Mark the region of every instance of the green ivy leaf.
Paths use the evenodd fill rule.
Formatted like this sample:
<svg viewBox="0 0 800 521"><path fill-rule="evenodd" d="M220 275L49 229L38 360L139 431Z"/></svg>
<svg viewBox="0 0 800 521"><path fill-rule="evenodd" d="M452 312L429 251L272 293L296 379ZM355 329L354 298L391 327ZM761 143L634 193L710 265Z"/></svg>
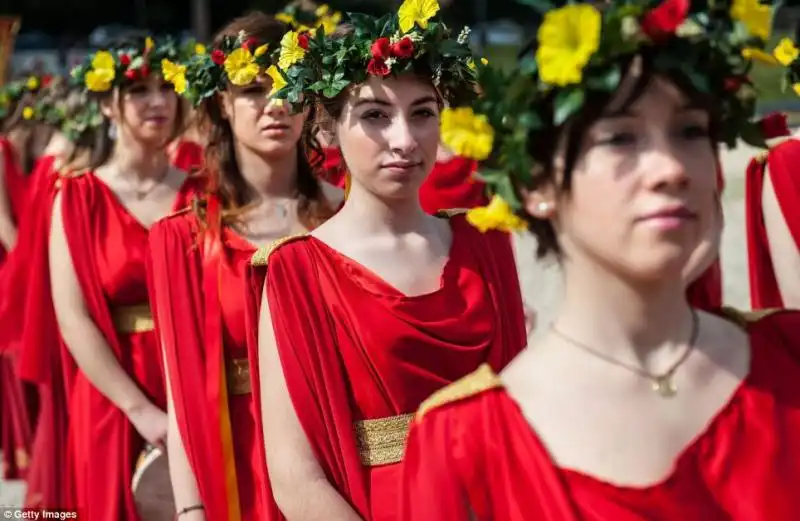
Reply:
<svg viewBox="0 0 800 521"><path fill-rule="evenodd" d="M580 87L562 91L556 95L555 104L554 125L559 126L565 123L568 119L579 111L583 104L585 97L584 91Z"/></svg>
<svg viewBox="0 0 800 521"><path fill-rule="evenodd" d="M766 141L764 138L763 133L759 124L749 121L742 123L740 130L740 137L746 143L752 146L760 148L768 148Z"/></svg>

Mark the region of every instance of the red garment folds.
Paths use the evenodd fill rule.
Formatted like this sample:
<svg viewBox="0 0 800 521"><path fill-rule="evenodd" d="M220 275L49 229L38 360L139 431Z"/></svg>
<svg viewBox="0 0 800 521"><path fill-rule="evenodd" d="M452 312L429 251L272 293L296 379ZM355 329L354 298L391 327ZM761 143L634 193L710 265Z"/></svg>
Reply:
<svg viewBox="0 0 800 521"><path fill-rule="evenodd" d="M746 218L751 305L755 309L782 308L784 305L773 267L768 238L763 218L762 200L765 172L768 174L784 218L795 242L800 249L800 183L797 166L800 161L800 140L791 139L771 148L766 158L755 158L751 160L746 173Z"/></svg>
<svg viewBox="0 0 800 521"><path fill-rule="evenodd" d="M406 297L370 271L309 235L283 244L268 257L269 268L253 267L248 309L248 330L253 386L258 390L257 337L258 309L265 279L276 341L288 389L301 424L329 480L365 521L387 521L397 519L397 487L402 464L366 467L362 465L354 431L354 422L366 419L380 419L413 412L427 396L478 367L482 362L501 369L525 346L526 337L520 289L510 241L506 235L495 231L484 234L474 230L461 214L450 219L454 237L450 257L444 269L440 289L422 296Z"/></svg>
<svg viewBox="0 0 800 521"><path fill-rule="evenodd" d="M125 209L111 190L91 172L73 177L62 177L61 195L64 229L76 273L89 313L122 366L157 406L166 407L160 350L153 330L129 333L117 333L112 314L118 308L147 304L146 263L148 230ZM75 485L77 508L80 519L90 521L129 521L138 520L130 488L134 465L145 444L123 413L97 390L80 371L76 375L69 401L69 432L68 461ZM188 177L176 199L175 209L185 207L195 192L196 182Z"/></svg>
<svg viewBox="0 0 800 521"><path fill-rule="evenodd" d="M515 402L492 371L486 367L448 389L451 401L443 394L424 405L409 435L403 484L402 521L530 521L796 521L800 507L800 497L797 493L800 471L800 313L782 311L748 324L753 356L750 374L705 430L681 453L670 476L654 487L616 487L586 475L556 467ZM475 512L475 517L468 516L467 505Z"/></svg>
<svg viewBox="0 0 800 521"><path fill-rule="evenodd" d="M192 173L202 168L204 160L204 150L202 146L192 141L183 140L176 144L174 152L171 159L172 164L179 169Z"/></svg>
<svg viewBox="0 0 800 521"><path fill-rule="evenodd" d="M248 360L245 318L246 269L256 248L229 228L222 229L221 238L201 231L201 225L193 211L187 211L160 221L151 230L149 277L151 303L156 320L156 328L165 353L175 412L186 453L196 478L207 519L217 521L270 521L282 518L273 499L265 467L259 426L252 391L237 394L228 388L225 407L221 406L220 386L225 384L224 368ZM210 337L206 334L212 329L217 331Z"/></svg>

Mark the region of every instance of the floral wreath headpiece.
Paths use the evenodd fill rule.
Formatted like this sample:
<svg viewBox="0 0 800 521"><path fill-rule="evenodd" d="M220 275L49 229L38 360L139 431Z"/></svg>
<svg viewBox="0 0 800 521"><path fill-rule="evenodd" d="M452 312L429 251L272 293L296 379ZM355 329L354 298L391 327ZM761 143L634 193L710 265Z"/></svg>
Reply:
<svg viewBox="0 0 800 521"><path fill-rule="evenodd" d="M536 165L528 152L529 133L562 125L581 109L588 95L593 92L613 93L622 81L622 64L636 54L649 50L652 55L655 72L678 74L690 81L695 89L720 101L722 142L733 148L739 138L757 147L766 147L770 126L754 121L757 94L749 78L753 59L775 62L763 49L770 36L772 9L758 0L720 0L712 2L695 2L688 0L610 0L600 3L556 1L554 7L546 0L519 0L537 9L543 16L530 54L523 57L517 70L506 73L487 67L479 67L479 85L484 95L470 106L447 109L442 113L442 142L457 154L483 162L479 177L485 182L492 197L489 207L473 210L470 220L480 228L522 229L526 224L512 212L522 209L515 191L515 185L527 186L543 165Z"/></svg>
<svg viewBox="0 0 800 521"><path fill-rule="evenodd" d="M49 86L52 81L52 76L48 75L39 76L31 75L26 78L10 82L0 88L0 118L7 117L15 102L21 99L27 93L36 94L40 89ZM34 116L32 107L24 107L23 114L23 119L32 119Z"/></svg>
<svg viewBox="0 0 800 521"><path fill-rule="evenodd" d="M173 76L169 74L174 67L178 67L185 58L181 53L181 49L173 39L169 38L159 42L149 36L139 40L132 45L100 50L89 55L86 60L71 71L71 78L91 92L100 93L108 92L111 88L122 86L145 79L154 72L161 73L165 80L174 83L177 91L179 86Z"/></svg>
<svg viewBox="0 0 800 521"><path fill-rule="evenodd" d="M102 125L104 119L99 104L95 99L91 99L84 103L77 112L69 115L69 117L64 119L61 125L61 131L68 139L74 143L79 141L86 133Z"/></svg>
<svg viewBox="0 0 800 521"><path fill-rule="evenodd" d="M281 77L272 62L270 45L241 32L236 36L226 36L219 47L207 52L197 53L184 65L179 65L175 74L184 88L176 90L196 106L216 93L226 89L228 84L245 87L255 81L260 74L268 73L274 80Z"/></svg>
<svg viewBox="0 0 800 521"><path fill-rule="evenodd" d="M334 32L342 21L342 13L333 10L326 4L319 5L312 11L305 10L302 6L296 3L293 3L286 6L282 12L275 14L275 19L284 23L292 27L292 29L298 32L313 32L321 27L325 34L330 34Z"/></svg>
<svg viewBox="0 0 800 521"><path fill-rule="evenodd" d="M405 0L397 12L389 14L379 19L363 14L348 13L348 24L353 28L348 33L334 37L319 31L315 34L291 31L282 37L278 60L282 78L273 85L274 96L294 104L309 103L313 97L334 98L351 84L363 83L371 76L384 77L422 70L430 73L432 81L447 102L468 103L475 95L475 66L472 52L468 45L469 29L465 28L455 39L448 27L435 17L440 9L437 0Z"/></svg>

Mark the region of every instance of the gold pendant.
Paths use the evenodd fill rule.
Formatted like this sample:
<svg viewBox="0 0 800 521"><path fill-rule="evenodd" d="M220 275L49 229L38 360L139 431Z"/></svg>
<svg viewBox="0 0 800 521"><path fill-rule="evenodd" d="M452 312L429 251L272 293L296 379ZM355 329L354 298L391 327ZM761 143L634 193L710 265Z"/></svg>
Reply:
<svg viewBox="0 0 800 521"><path fill-rule="evenodd" d="M677 393L677 388L672 379L672 374L667 374L659 377L655 377L652 386L653 390L663 398L673 398Z"/></svg>

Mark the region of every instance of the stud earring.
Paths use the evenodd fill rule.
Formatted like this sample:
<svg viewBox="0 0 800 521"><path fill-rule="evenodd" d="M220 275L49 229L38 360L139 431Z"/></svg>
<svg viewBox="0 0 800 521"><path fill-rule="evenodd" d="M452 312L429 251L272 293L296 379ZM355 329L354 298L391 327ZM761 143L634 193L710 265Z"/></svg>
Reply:
<svg viewBox="0 0 800 521"><path fill-rule="evenodd" d="M537 206L537 210L542 213L547 213L550 209L550 205L548 202L542 201L543 202L539 202Z"/></svg>

